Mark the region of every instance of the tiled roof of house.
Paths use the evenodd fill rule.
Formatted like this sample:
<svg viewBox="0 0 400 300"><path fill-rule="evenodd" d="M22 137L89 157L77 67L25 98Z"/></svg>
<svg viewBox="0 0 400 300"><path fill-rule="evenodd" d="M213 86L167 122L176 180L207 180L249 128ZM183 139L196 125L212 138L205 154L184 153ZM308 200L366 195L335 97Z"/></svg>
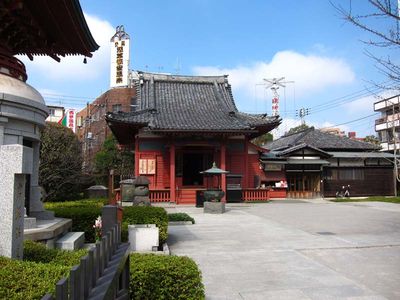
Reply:
<svg viewBox="0 0 400 300"><path fill-rule="evenodd" d="M107 121L132 124L144 124L152 131L171 131L220 132L241 132L257 136L270 131L279 125L281 120L277 116L272 117L265 114L248 114L239 112L236 108L229 83L226 76L184 76L157 74L140 72L137 82L137 111L129 113L109 113L106 117Z"/></svg>
<svg viewBox="0 0 400 300"><path fill-rule="evenodd" d="M274 151L281 151L302 144L306 144L313 147L326 151L353 150L360 150L365 151L378 150L378 147L370 143L363 142L351 139L346 137L342 137L332 134L323 132L312 127L300 132L284 136L278 139L267 145L267 148Z"/></svg>
<svg viewBox="0 0 400 300"><path fill-rule="evenodd" d="M327 152L315 147L305 143L301 143L296 145L277 152L277 156L284 156L286 155L306 148L314 150L315 152L319 152L322 156L327 157L333 156Z"/></svg>

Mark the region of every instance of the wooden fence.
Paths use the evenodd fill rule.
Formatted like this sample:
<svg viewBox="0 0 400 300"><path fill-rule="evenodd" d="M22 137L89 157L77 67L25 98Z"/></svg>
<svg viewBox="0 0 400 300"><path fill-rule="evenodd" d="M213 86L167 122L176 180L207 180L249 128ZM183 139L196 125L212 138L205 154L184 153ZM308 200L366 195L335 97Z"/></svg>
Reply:
<svg viewBox="0 0 400 300"><path fill-rule="evenodd" d="M242 197L243 201L247 202L248 201L268 201L270 198L269 194L269 190L265 189L244 189L242 195Z"/></svg>
<svg viewBox="0 0 400 300"><path fill-rule="evenodd" d="M105 299L129 299L129 259L130 247L129 243L121 243L121 231L119 225L115 225L108 233L89 250L87 255L81 258L80 264L73 267L70 271L69 278L62 278L56 285L55 299L50 293L45 295L41 300L47 300L54 299L58 300Z"/></svg>
<svg viewBox="0 0 400 300"><path fill-rule="evenodd" d="M163 190L150 190L150 201L153 202L157 203L158 202L170 202L170 191L169 189L165 189Z"/></svg>

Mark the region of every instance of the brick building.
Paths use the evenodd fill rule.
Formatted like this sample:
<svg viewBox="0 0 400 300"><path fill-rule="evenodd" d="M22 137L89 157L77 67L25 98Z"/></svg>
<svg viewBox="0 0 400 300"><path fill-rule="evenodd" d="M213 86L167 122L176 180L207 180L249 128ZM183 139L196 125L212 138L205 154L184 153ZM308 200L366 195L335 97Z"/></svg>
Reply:
<svg viewBox="0 0 400 300"><path fill-rule="evenodd" d="M111 132L104 118L107 112L129 112L135 110L136 106L136 89L127 87L125 88L113 88L104 93L83 109L77 113L77 124L76 133L79 139L82 143L83 161L83 169L87 172L91 172L93 169L93 160L95 155L100 149L105 139Z"/></svg>

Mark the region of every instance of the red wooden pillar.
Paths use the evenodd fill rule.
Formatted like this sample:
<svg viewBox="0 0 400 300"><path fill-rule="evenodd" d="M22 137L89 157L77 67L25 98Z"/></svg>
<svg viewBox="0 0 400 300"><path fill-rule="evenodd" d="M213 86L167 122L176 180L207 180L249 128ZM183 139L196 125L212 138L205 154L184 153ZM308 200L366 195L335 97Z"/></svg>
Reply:
<svg viewBox="0 0 400 300"><path fill-rule="evenodd" d="M175 146L173 142L171 142L170 147L170 202L176 202L176 189L175 170Z"/></svg>
<svg viewBox="0 0 400 300"><path fill-rule="evenodd" d="M140 158L139 153L139 139L136 135L135 140L135 168L134 173L135 171L135 177L138 177L139 175L139 156Z"/></svg>
<svg viewBox="0 0 400 300"><path fill-rule="evenodd" d="M221 144L221 149L220 153L221 155L220 159L221 167L222 170L226 170L226 143L224 139ZM225 194L226 195L226 174L221 174L221 187ZM226 197L225 195L221 200L222 202L226 202Z"/></svg>
<svg viewBox="0 0 400 300"><path fill-rule="evenodd" d="M246 136L245 138L244 143L244 177L243 188L249 188L249 169L248 156L249 158L248 151L248 141Z"/></svg>

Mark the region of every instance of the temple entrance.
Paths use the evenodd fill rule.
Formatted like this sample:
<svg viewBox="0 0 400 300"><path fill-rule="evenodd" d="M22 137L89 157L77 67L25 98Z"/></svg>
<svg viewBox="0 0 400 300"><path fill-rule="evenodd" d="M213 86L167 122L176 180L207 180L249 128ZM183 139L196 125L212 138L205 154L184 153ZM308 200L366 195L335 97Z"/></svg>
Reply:
<svg viewBox="0 0 400 300"><path fill-rule="evenodd" d="M182 177L183 186L196 186L203 185L203 175L199 172L204 170L204 155L201 153L183 153L183 166L182 171L183 179Z"/></svg>
<svg viewBox="0 0 400 300"><path fill-rule="evenodd" d="M307 172L297 173L287 172L288 191L287 198L311 198L320 196L320 181L321 177L319 172L317 173Z"/></svg>

